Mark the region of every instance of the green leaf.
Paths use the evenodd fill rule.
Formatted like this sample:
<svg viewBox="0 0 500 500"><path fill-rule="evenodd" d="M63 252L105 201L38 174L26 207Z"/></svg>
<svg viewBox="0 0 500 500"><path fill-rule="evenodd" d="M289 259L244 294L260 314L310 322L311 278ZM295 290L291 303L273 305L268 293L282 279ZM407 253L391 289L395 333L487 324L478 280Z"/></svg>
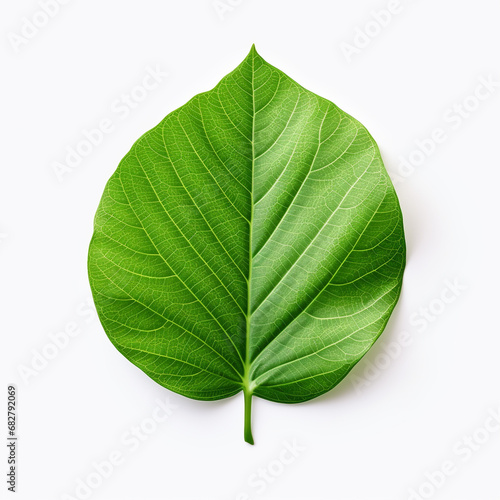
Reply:
<svg viewBox="0 0 500 500"><path fill-rule="evenodd" d="M253 47L245 61L210 91L196 96L135 142L107 184L97 212L89 254L89 276L96 307L104 329L117 349L155 381L174 392L198 400L217 400L245 392L245 439L253 444L250 423L251 396L284 403L298 403L314 398L334 388L363 356L383 331L400 293L405 262L405 245L401 210L375 141L360 123L328 101L307 90L261 58Z"/></svg>

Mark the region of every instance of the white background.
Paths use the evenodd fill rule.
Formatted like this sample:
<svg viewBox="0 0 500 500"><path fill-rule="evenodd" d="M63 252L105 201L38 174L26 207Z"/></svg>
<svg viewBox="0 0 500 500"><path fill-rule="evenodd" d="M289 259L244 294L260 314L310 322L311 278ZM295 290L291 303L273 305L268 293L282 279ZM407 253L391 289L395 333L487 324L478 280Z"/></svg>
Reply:
<svg viewBox="0 0 500 500"><path fill-rule="evenodd" d="M500 408L498 253L500 100L498 84L479 102L473 97L481 78L500 82L500 4L494 0L403 0L385 28L376 27L373 13L394 5L386 0L299 1L295 0L236 0L220 17L211 0L71 0L19 46L24 25L41 11L36 0L3 2L0 17L2 41L0 222L2 370L0 435L6 435L5 406L7 383L18 385L19 474L17 500L75 499L77 480L86 481L94 466L117 450L125 459L88 497L97 500L220 500L253 499L406 500L413 488L423 498L446 500L498 500L500 496L500 432L487 416ZM307 88L327 98L361 121L378 141L388 169L394 176L405 218L409 261L401 300L382 338L339 387L319 399L301 405L282 405L254 400L254 448L243 442L243 396L213 403L195 402L169 392L153 382L115 350L85 302L91 296L86 273L86 257L95 212L106 181L135 140L195 94L209 89L244 59L254 41L261 55ZM115 127L91 153L59 182L52 167L93 128L108 117ZM115 101L141 83L150 65L169 72L125 118L113 108ZM121 437L144 421L149 432L157 401L168 397L177 408L134 451ZM411 172L398 165L439 127L447 138L425 157L413 154L419 164ZM62 331L75 322L80 332L55 354L49 335ZM302 449L291 463L279 465L285 443L295 441ZM371 35L348 61L341 44L361 44L365 26ZM265 489L254 486L259 469L270 470ZM444 478L437 472L445 461L454 463L454 473ZM460 120L452 108L465 102L470 111ZM2 443L0 458L4 478L7 450ZM412 343L397 349L403 331ZM11 498L2 479L0 498ZM425 320L420 316L429 305L434 312ZM430 473L440 487L425 484ZM20 376L35 361L36 371ZM53 359L40 361L43 351Z"/></svg>

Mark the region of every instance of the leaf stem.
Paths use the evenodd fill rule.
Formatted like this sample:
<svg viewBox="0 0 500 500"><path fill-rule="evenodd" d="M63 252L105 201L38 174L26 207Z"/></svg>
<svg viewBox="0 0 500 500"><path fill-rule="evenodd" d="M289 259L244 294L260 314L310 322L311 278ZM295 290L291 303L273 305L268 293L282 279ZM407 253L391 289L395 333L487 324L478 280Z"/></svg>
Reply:
<svg viewBox="0 0 500 500"><path fill-rule="evenodd" d="M254 444L254 441L252 433L251 422L252 395L249 389L245 388L244 391L245 413L244 426L244 438L246 442L252 445Z"/></svg>

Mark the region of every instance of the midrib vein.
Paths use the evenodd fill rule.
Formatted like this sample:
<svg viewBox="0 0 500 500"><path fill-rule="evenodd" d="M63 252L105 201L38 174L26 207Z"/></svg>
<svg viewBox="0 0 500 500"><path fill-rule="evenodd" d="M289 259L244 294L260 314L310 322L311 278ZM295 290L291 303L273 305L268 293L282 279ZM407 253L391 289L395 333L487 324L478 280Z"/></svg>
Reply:
<svg viewBox="0 0 500 500"><path fill-rule="evenodd" d="M251 291L252 269L252 246L254 207L254 181L255 159L255 128L256 116L255 93L255 51L253 48L252 53L252 76L251 80L252 94L252 137L251 141L252 147L251 189L250 195L251 203L251 209L249 229L249 261L248 278L247 301L246 326L246 339L244 377L243 380L244 390L248 391L250 386L249 374L251 366L250 355L250 339L251 317Z"/></svg>

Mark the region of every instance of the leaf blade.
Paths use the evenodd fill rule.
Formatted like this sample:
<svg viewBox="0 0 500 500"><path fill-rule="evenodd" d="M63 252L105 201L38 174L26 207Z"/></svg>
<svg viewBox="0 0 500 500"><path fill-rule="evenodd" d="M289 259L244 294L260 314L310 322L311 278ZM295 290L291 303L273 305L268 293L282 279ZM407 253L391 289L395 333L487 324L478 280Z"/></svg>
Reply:
<svg viewBox="0 0 500 500"><path fill-rule="evenodd" d="M279 70L264 61L253 48L246 60L211 91L196 96L136 142L108 183L96 216L95 231L89 250L89 276L98 312L107 334L119 351L157 382L174 391L195 399L210 400L231 396L243 390L249 406L252 394L269 400L288 403L301 402L323 394L339 383L374 343L383 330L400 296L405 260L405 244L401 210L375 141L361 124L327 100L309 92Z"/></svg>

